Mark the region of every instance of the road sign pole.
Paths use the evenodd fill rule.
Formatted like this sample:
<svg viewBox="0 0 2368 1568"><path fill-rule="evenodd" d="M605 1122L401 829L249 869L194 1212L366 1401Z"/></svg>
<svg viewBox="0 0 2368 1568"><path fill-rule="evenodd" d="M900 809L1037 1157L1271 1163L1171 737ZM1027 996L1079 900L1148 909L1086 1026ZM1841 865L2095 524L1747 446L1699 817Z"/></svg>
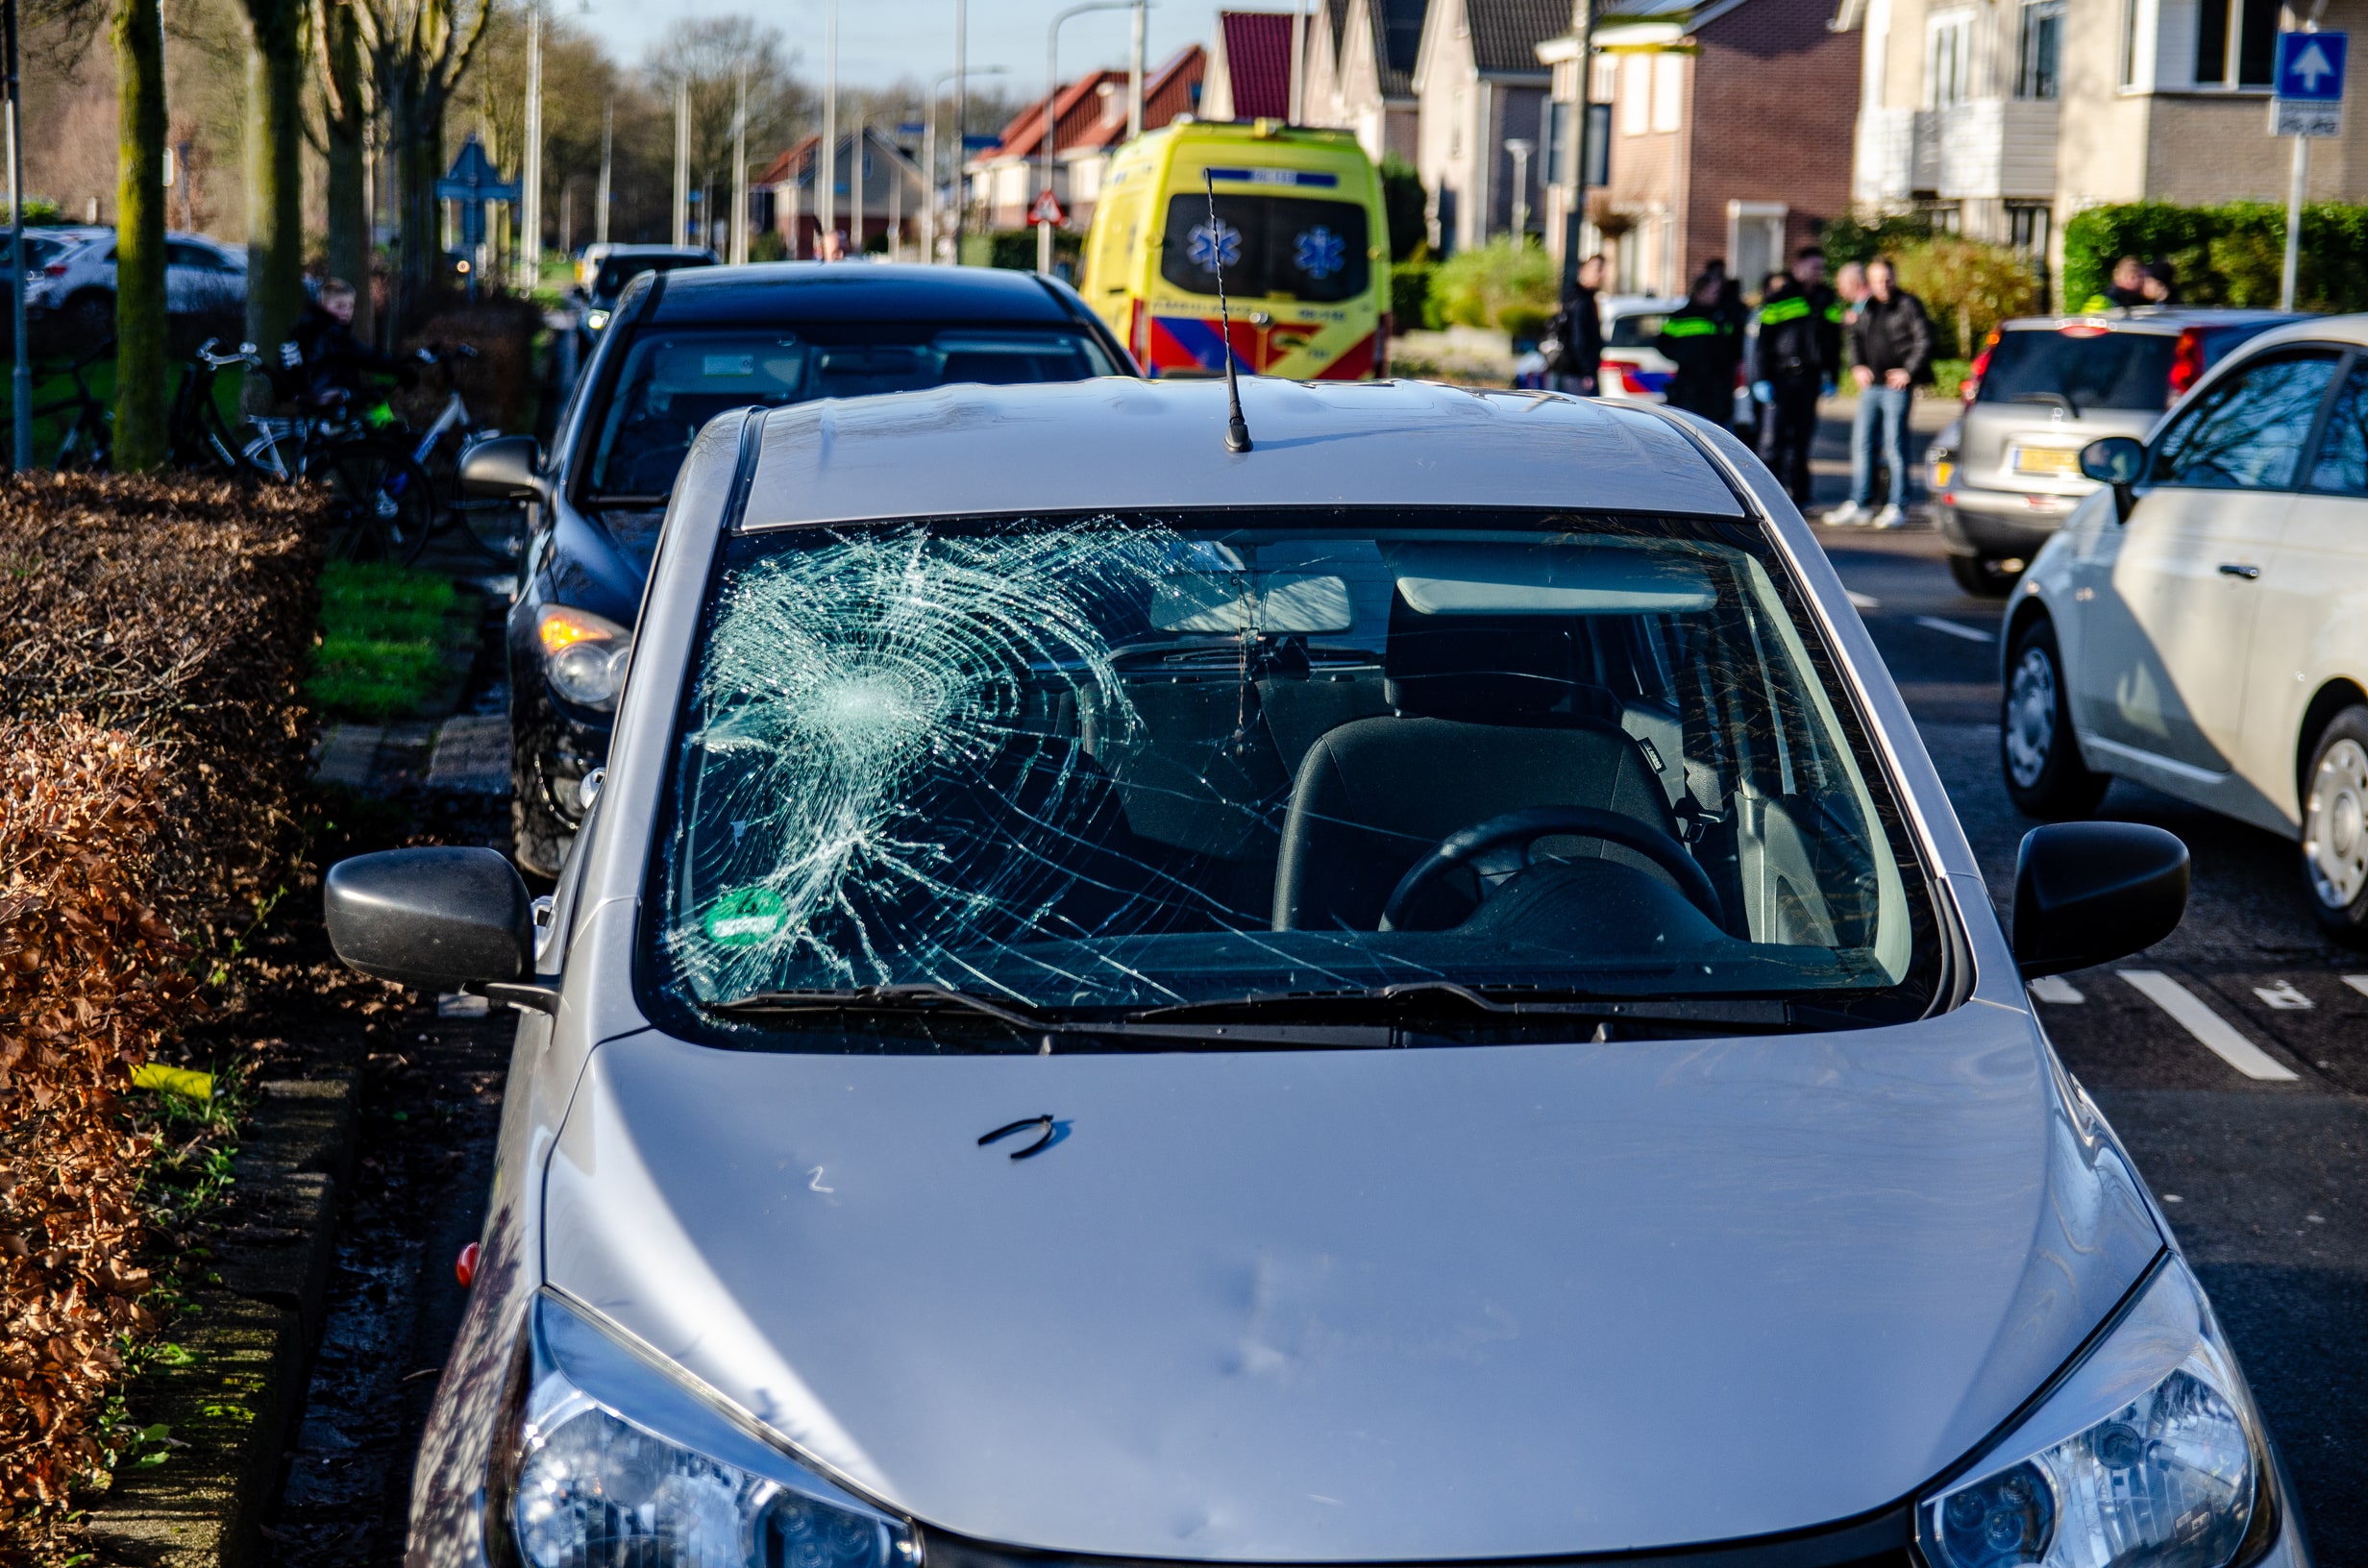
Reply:
<svg viewBox="0 0 2368 1568"><path fill-rule="evenodd" d="M2281 310L2292 311L2295 305L2303 208L2306 190L2310 138L2302 135L2292 137L2293 145L2281 291Z"/></svg>

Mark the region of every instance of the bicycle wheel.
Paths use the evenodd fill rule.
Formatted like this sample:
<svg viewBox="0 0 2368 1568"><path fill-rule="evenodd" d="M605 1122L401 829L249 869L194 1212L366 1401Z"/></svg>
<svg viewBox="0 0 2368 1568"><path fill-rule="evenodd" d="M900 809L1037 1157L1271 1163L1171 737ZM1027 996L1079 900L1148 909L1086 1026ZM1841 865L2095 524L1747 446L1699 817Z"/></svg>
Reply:
<svg viewBox="0 0 2368 1568"><path fill-rule="evenodd" d="M418 559L434 523L434 503L428 476L408 453L389 444L362 441L334 447L314 464L314 474L328 484L337 507L329 546L333 559L382 560L407 565Z"/></svg>

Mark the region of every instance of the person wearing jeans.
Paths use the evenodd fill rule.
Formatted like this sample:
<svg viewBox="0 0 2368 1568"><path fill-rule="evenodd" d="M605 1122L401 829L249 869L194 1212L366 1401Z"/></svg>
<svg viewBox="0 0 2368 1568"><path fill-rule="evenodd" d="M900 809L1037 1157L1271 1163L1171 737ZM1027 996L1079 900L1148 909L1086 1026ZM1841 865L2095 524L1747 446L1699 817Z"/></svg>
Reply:
<svg viewBox="0 0 2368 1568"><path fill-rule="evenodd" d="M1932 382L1933 330L1920 300L1897 286L1895 269L1888 257L1877 257L1866 269L1868 294L1859 306L1849 331L1854 378L1861 392L1852 432L1852 496L1848 504L1827 515L1826 523L1838 526L1870 521L1878 428L1888 477L1886 503L1871 515L1871 526L1887 528L1902 526L1908 486L1906 433L1914 386Z"/></svg>

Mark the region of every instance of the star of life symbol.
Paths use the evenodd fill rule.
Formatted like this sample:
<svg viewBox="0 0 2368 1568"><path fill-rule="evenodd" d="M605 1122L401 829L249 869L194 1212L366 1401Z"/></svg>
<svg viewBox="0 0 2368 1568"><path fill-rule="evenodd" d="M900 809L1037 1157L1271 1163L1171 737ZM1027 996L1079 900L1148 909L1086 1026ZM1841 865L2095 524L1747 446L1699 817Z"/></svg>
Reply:
<svg viewBox="0 0 2368 1568"><path fill-rule="evenodd" d="M1242 235L1239 230L1218 219L1213 226L1209 223L1196 224L1189 233L1187 252L1189 259L1201 270L1214 272L1221 266L1232 267L1239 263L1242 252Z"/></svg>
<svg viewBox="0 0 2368 1568"><path fill-rule="evenodd" d="M1343 238L1322 225L1297 234L1295 242L1295 263L1298 271L1312 279L1321 280L1343 270L1346 257Z"/></svg>

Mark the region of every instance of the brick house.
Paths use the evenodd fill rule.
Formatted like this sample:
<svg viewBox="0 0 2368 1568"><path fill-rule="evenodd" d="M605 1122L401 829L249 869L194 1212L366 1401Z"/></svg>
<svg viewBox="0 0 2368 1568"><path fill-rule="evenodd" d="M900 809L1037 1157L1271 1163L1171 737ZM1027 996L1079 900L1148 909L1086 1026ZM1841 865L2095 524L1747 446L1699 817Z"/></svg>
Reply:
<svg viewBox="0 0 2368 1568"><path fill-rule="evenodd" d="M1419 151L1419 105L1413 80L1428 0L1329 0L1314 14L1308 45L1303 119L1312 126L1350 129L1375 162L1393 153L1414 163Z"/></svg>
<svg viewBox="0 0 2368 1568"><path fill-rule="evenodd" d="M1431 0L1424 16L1412 82L1419 108L1416 162L1429 199L1429 244L1441 256L1482 243L1512 229L1517 211L1533 233L1542 215L1539 201L1551 74L1537 53L1540 45L1571 27L1571 0ZM1523 164L1506 147L1514 139L1532 144L1520 193L1514 190L1516 172Z"/></svg>
<svg viewBox="0 0 2368 1568"><path fill-rule="evenodd" d="M2141 201L2211 205L2240 199L2282 201L2290 179L2291 143L2267 134L2275 36L2301 9L2254 0L1843 0L1834 25L1863 38L1863 70L1857 128L1854 196L1869 209L1921 208L1945 230L2012 246L2053 272L2060 266L2062 225L2087 206ZM2356 200L2368 166L2368 114L2346 112L2340 136L2313 142L2308 178L2310 200ZM2331 30L2368 28L2368 3L2334 0L2313 12Z"/></svg>
<svg viewBox="0 0 2368 1568"><path fill-rule="evenodd" d="M917 161L883 130L867 124L860 129L863 151L860 189L850 179L858 132L852 127L840 133L836 151L834 225L850 250L881 241L900 254L914 241L928 184ZM780 233L791 259L809 259L820 256L819 194L815 185L822 160L820 135L810 133L780 154L751 183L754 228ZM859 222L863 246L854 241Z"/></svg>
<svg viewBox="0 0 2368 1568"><path fill-rule="evenodd" d="M1835 29L1831 0L1617 0L1597 12L1590 61L1571 31L1539 50L1554 63L1554 97L1567 110L1576 109L1582 69L1590 72L1589 98L1610 107L1608 187L1588 193L1591 217L1606 208L1615 216L1602 233L1586 224L1582 243L1606 249L1615 260L1615 287L1621 292L1676 293L1713 257L1723 258L1750 294L1825 222L1851 209L1850 145L1859 111L1861 54L1854 34ZM1575 113L1559 112L1547 236L1556 250L1576 184Z"/></svg>
<svg viewBox="0 0 2368 1568"><path fill-rule="evenodd" d="M1068 214L1067 228L1081 231L1089 225L1110 154L1126 138L1127 71L1107 69L1091 72L1061 87L1055 97L1054 189ZM1045 102L1041 98L1022 109L1004 127L998 146L972 159L966 171L970 204L991 229L1020 229L1040 187ZM1192 43L1145 75L1144 130L1157 130L1199 107L1211 56L1201 45Z"/></svg>
<svg viewBox="0 0 2368 1568"><path fill-rule="evenodd" d="M1295 41L1303 37L1303 20L1296 12L1220 11L1208 62L1207 86L1203 97L1202 117L1215 121L1290 118L1293 103Z"/></svg>

